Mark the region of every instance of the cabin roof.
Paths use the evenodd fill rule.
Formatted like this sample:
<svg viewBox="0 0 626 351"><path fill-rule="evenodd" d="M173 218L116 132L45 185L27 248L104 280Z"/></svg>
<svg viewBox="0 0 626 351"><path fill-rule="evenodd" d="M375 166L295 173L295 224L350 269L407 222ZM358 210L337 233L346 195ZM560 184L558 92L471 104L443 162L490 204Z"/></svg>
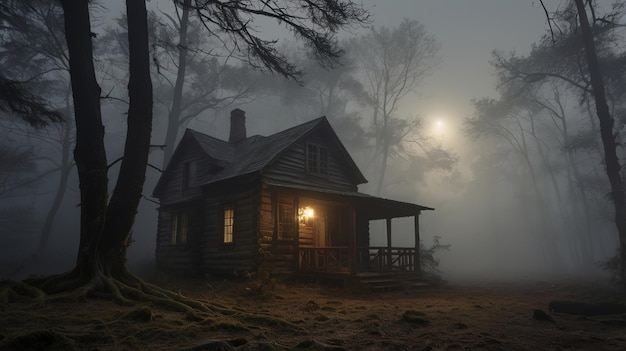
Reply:
<svg viewBox="0 0 626 351"><path fill-rule="evenodd" d="M317 129L323 128L343 156L356 184L361 184L367 181L335 133L325 116L295 126L269 136L254 135L238 143L231 143L191 129L187 129L172 158L170 165L181 151L181 146L185 140L191 138L197 142L206 155L218 161L217 163L222 169L208 176L204 179L199 179L199 185L207 185L215 182L240 176L260 171L269 165L294 144ZM155 195L159 193L167 174L163 174L153 191Z"/></svg>

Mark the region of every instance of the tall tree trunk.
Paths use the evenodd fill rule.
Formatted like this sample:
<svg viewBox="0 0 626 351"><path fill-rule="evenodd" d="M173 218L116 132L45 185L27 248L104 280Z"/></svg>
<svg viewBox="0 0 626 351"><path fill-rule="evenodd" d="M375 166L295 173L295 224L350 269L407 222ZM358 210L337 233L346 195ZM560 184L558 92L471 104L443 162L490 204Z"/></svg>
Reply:
<svg viewBox="0 0 626 351"><path fill-rule="evenodd" d="M107 163L100 106L100 88L96 81L93 60L88 0L75 1L63 0L66 36L70 58L70 68L76 123L76 145L74 153L79 176L81 195L81 235L76 271L84 279L102 273L108 276L118 276L125 271L126 249L130 241L132 227L143 188L150 144L152 117L152 86L150 78L147 21L147 14L144 0L127 0L128 31L130 54L129 70L130 76L128 85L130 100L127 122L127 134L124 155L115 189L107 208L108 192Z"/></svg>
<svg viewBox="0 0 626 351"><path fill-rule="evenodd" d="M622 283L626 283L626 198L624 192L623 182L620 174L621 168L616 150L616 144L613 127L614 121L610 114L609 108L606 99L604 84L597 56L593 35L587 16L585 6L582 0L575 0L578 12L585 49L586 58L596 106L596 111L600 126L600 129L604 152L606 171L608 176L611 188L611 197L613 201L615 209L615 219L620 245L619 253L620 255Z"/></svg>
<svg viewBox="0 0 626 351"><path fill-rule="evenodd" d="M163 166L163 170L166 167L173 153L180 124L180 119L183 88L185 79L187 62L187 35L189 19L189 12L191 0L184 0L182 7L182 14L180 22L178 51L179 49L178 60L178 69L173 93L172 104L168 116L168 125L166 133Z"/></svg>
<svg viewBox="0 0 626 351"><path fill-rule="evenodd" d="M144 0L126 0L127 9L129 50L129 107L127 123L127 132L124 153L117 182L112 195L106 215L106 221L104 233L99 246L99 253L104 258L105 266L105 274L116 276L125 271L126 250L131 240L131 233L137 210L142 194L149 154L152 124L152 110L153 102L147 27L147 13Z"/></svg>
<svg viewBox="0 0 626 351"><path fill-rule="evenodd" d="M107 161L104 143L104 127L102 123L100 104L100 94L101 90L96 80L92 51L92 34L90 26L89 0L61 0L64 12L65 32L69 54L69 61L76 126L76 145L74 151L74 156L78 172L81 196L81 210L80 239L77 263L77 269L83 276L92 274L95 267L95 255L99 239L103 231L107 206L108 193L107 186Z"/></svg>

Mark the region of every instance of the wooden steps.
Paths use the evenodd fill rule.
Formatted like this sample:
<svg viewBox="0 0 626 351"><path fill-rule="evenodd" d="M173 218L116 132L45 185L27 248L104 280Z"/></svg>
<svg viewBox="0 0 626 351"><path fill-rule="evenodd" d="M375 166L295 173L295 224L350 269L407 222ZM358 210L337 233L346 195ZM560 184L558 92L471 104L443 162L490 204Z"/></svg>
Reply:
<svg viewBox="0 0 626 351"><path fill-rule="evenodd" d="M376 274L364 276L359 276L359 282L373 290L395 290L406 289L421 288L431 286L428 282L423 280L418 274L402 274L390 273L388 274L382 273L380 274Z"/></svg>
<svg viewBox="0 0 626 351"><path fill-rule="evenodd" d="M327 283L338 286L349 287L359 286L368 288L374 291L408 290L428 287L432 286L431 282L420 277L419 274L403 272L376 273L372 272L360 273L356 275L351 275L346 273L314 272L300 272L296 275L296 279L322 284Z"/></svg>

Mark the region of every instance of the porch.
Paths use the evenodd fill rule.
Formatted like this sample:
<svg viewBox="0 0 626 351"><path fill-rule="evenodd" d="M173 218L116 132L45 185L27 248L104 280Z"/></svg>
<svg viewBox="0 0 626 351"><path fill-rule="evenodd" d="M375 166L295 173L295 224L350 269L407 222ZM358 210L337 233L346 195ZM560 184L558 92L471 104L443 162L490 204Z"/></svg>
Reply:
<svg viewBox="0 0 626 351"><path fill-rule="evenodd" d="M419 257L414 248L384 247L365 247L356 249L356 254L352 255L351 247L317 247L299 249L297 277L312 280L316 282L325 281L340 282L344 287L358 285L367 286L371 289L391 289L413 287L428 285L422 279L419 267Z"/></svg>
<svg viewBox="0 0 626 351"><path fill-rule="evenodd" d="M419 272L419 255L415 248L383 247L374 247L356 248L354 256L351 247L315 247L311 248L299 248L298 271L328 272L350 274L362 273Z"/></svg>
<svg viewBox="0 0 626 351"><path fill-rule="evenodd" d="M420 239L419 218L422 211L434 209L415 204L385 199L356 192L349 192L324 189L313 189L302 186L279 186L272 184L276 187L277 211L276 223L277 233L276 237L288 239L293 246L286 244L285 248L293 255L292 268L296 276L318 278L334 278L346 280L393 280L397 282L421 278L419 245ZM392 221L405 217L404 225L400 227L401 242L409 247L392 246L398 237L394 239L392 233ZM293 228L293 235L284 235Z"/></svg>

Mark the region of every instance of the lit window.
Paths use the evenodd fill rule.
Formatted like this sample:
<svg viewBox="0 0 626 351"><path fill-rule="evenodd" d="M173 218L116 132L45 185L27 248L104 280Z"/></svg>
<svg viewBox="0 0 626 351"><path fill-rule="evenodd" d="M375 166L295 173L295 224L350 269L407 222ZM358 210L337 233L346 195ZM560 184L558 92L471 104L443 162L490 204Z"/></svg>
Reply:
<svg viewBox="0 0 626 351"><path fill-rule="evenodd" d="M232 204L224 205L224 228L223 243L233 243L234 213L234 208Z"/></svg>
<svg viewBox="0 0 626 351"><path fill-rule="evenodd" d="M180 212L176 213L172 213L171 222L171 245L179 245L186 244L187 240L188 232L188 227L189 223L188 214L184 212Z"/></svg>
<svg viewBox="0 0 626 351"><path fill-rule="evenodd" d="M306 163L308 172L323 175L328 175L328 150L324 147L312 144L306 144L306 150L307 148L306 155L307 158Z"/></svg>

